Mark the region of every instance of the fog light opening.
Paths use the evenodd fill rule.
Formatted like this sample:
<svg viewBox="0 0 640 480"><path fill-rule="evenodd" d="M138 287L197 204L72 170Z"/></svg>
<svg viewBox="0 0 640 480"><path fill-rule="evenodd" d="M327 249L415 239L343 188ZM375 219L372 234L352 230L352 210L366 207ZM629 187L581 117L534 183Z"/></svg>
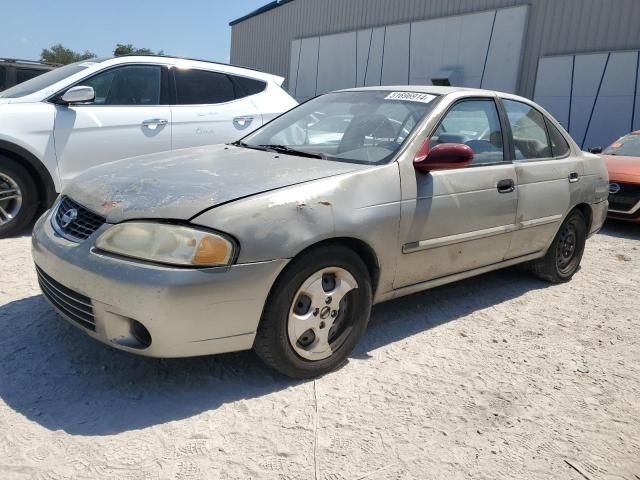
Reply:
<svg viewBox="0 0 640 480"><path fill-rule="evenodd" d="M131 325L132 334L136 340L140 343L142 348L146 348L150 346L152 341L150 333L146 327L141 323L135 320L132 320Z"/></svg>

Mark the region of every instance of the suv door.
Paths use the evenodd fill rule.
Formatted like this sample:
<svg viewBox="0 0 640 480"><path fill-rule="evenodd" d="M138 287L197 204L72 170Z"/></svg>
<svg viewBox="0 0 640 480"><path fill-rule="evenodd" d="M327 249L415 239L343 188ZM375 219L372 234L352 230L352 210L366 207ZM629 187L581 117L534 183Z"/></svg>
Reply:
<svg viewBox="0 0 640 480"><path fill-rule="evenodd" d="M262 125L262 118L258 110L239 83L234 81L232 76L223 73L207 70L174 68L172 72L175 85L175 103L172 107L173 129L173 148L177 149L210 144L227 143L237 140ZM256 80L254 82L263 83Z"/></svg>
<svg viewBox="0 0 640 480"><path fill-rule="evenodd" d="M474 160L469 167L421 173L414 169L402 169L401 243L402 247L395 284L398 288L501 262L508 251L515 222L518 198L515 169L509 160L503 128L496 102L493 97L459 99L444 115L429 140L431 147L445 143L467 144L474 152Z"/></svg>
<svg viewBox="0 0 640 480"><path fill-rule="evenodd" d="M62 183L92 166L124 158L171 150L171 111L165 99L166 94L163 90L163 80L167 72L160 65L120 65L98 73L76 84L95 88L96 97L91 104L57 105L54 127L55 148Z"/></svg>
<svg viewBox="0 0 640 480"><path fill-rule="evenodd" d="M518 211L517 215L518 223L507 258L513 258L542 251L548 247L565 215L568 213L572 196L579 195L583 173L583 166L580 159L571 155L571 149L567 141L553 122L532 106L522 102L502 98L502 102L508 121L510 144L516 172L519 195Z"/></svg>

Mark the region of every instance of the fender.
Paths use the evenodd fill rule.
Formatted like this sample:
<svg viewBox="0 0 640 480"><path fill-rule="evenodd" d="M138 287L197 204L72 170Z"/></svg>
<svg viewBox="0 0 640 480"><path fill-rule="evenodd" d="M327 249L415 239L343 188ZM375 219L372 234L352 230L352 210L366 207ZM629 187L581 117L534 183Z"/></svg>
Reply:
<svg viewBox="0 0 640 480"><path fill-rule="evenodd" d="M57 195L54 183L50 174L44 165L37 157L27 150L10 142L4 140L0 140L0 151L7 151L23 160L26 164L27 169L34 175L40 189L39 196L40 194L39 202L44 208L48 208L54 201Z"/></svg>

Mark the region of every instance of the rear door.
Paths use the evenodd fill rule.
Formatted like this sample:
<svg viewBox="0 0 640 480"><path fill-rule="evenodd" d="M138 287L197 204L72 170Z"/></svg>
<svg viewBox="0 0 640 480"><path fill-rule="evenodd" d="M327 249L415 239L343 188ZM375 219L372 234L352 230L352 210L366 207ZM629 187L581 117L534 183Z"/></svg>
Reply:
<svg viewBox="0 0 640 480"><path fill-rule="evenodd" d="M227 143L237 140L262 125L262 118L257 108L246 93L246 87L237 82L231 75L210 70L182 68L172 69L175 88L175 103L172 107L173 135L173 148L177 149L210 144Z"/></svg>
<svg viewBox="0 0 640 480"><path fill-rule="evenodd" d="M94 102L67 106L57 104L54 128L55 149L61 178L63 183L92 166L129 157L170 150L171 146L171 109L166 104L164 82L167 70L158 65L140 65L122 65L98 73L77 84L93 87L96 94Z"/></svg>
<svg viewBox="0 0 640 480"><path fill-rule="evenodd" d="M403 200L401 214L401 234L402 254L399 259L395 287L399 288L501 262L508 251L516 215L518 196L514 166L509 160L502 123L495 99L490 97L460 99L447 111L430 139L430 146L446 143L467 144L474 152L474 161L469 167L423 173L413 169L402 168Z"/></svg>
<svg viewBox="0 0 640 480"><path fill-rule="evenodd" d="M582 186L583 166L580 158L572 156L569 144L552 121L531 105L526 103L508 99L501 99L508 121L509 137L517 179L519 195L516 229L506 258L514 258L547 249L570 206L572 196L578 195Z"/></svg>

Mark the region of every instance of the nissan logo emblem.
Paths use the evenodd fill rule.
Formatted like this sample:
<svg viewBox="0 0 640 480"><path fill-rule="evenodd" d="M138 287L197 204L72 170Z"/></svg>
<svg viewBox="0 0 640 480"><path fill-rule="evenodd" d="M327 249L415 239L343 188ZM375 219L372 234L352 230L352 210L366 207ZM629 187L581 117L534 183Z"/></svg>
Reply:
<svg viewBox="0 0 640 480"><path fill-rule="evenodd" d="M609 188L609 193L612 195L614 195L618 193L621 189L620 185L616 183L610 183Z"/></svg>
<svg viewBox="0 0 640 480"><path fill-rule="evenodd" d="M61 225L63 228L67 228L73 222L77 219L78 215L78 211L75 209L70 209L63 214L61 218Z"/></svg>

